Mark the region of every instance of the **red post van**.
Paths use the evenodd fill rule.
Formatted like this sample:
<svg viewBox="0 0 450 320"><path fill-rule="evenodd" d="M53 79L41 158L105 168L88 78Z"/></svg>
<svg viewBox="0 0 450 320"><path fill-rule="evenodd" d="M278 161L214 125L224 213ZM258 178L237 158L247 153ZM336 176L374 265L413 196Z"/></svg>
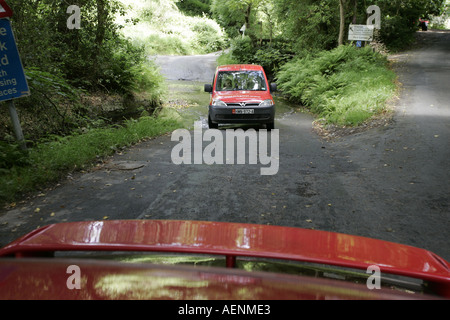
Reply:
<svg viewBox="0 0 450 320"><path fill-rule="evenodd" d="M213 84L205 84L205 92L211 93L211 100L209 105L208 122L210 128L218 128L218 124L245 123L251 123L266 124L267 129L274 129L275 109L275 104L271 93L277 90L275 83L269 84L264 70L261 66L255 65L227 65L218 67L213 80Z"/></svg>

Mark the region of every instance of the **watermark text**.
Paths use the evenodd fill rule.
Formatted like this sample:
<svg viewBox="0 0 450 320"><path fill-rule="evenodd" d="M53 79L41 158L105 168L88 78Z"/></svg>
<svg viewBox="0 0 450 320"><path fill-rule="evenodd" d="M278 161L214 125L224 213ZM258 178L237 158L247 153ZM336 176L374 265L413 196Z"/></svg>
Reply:
<svg viewBox="0 0 450 320"><path fill-rule="evenodd" d="M70 5L67 9L66 13L71 14L67 20L67 28L71 30L74 29L80 29L81 27L81 14L80 7L76 5Z"/></svg>
<svg viewBox="0 0 450 320"><path fill-rule="evenodd" d="M189 130L185 129L177 129L172 133L171 140L180 142L172 149L171 157L172 163L177 165L186 164L204 164L211 165L216 164L221 165L246 164L255 165L259 163L264 166L260 170L260 175L274 175L278 173L279 167L279 130L275 129L270 131L263 129L257 131L254 129L227 129L224 134L222 130L214 129L203 130L201 121L195 122L193 137ZM206 146L202 144L208 142Z"/></svg>

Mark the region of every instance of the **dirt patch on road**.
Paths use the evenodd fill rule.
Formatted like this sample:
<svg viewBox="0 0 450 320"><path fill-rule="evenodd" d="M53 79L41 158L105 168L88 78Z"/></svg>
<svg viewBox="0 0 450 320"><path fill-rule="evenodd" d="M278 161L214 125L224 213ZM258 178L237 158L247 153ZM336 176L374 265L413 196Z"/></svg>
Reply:
<svg viewBox="0 0 450 320"><path fill-rule="evenodd" d="M313 122L313 130L318 136L327 141L335 140L336 139L355 134L364 132L375 128L384 127L388 127L394 123L393 117L394 113L392 109L390 109L380 114L375 116L358 126L340 126L333 124L327 124L325 119L320 119Z"/></svg>

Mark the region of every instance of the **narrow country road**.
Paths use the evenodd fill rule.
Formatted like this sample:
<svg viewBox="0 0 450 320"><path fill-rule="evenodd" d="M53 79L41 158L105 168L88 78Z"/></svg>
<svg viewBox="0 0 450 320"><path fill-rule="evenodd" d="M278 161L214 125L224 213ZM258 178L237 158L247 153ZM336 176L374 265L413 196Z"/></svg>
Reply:
<svg viewBox="0 0 450 320"><path fill-rule="evenodd" d="M313 117L294 108L277 116L276 126L280 134L279 172L274 176L261 176L260 165L175 165L171 159L171 151L177 143L168 135L148 141L110 157L88 172L74 174L51 190L47 190L10 210L0 213L0 245L4 245L34 228L55 222L106 219L179 219L258 223L309 228L357 235L392 241L428 249L450 261L450 213L449 209L450 189L450 126L450 32L437 32L419 33L421 47L394 57L394 66L403 85L392 124L330 141L323 140L312 131ZM163 71L169 80L211 81L215 56L201 57L165 58L159 61Z"/></svg>
<svg viewBox="0 0 450 320"><path fill-rule="evenodd" d="M161 68L161 73L165 76L168 81L176 81L180 80L185 81L192 81L211 82L217 65L217 59L220 54L220 52L205 55L185 56L157 56L152 58Z"/></svg>

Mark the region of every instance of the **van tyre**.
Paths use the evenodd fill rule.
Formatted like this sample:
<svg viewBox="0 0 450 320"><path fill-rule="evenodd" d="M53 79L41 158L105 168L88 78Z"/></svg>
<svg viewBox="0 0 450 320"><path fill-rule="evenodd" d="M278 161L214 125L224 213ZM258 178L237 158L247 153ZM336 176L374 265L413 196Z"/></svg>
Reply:
<svg viewBox="0 0 450 320"><path fill-rule="evenodd" d="M210 117L208 117L208 125L210 129L218 129L218 125L219 124L215 123L212 122Z"/></svg>

